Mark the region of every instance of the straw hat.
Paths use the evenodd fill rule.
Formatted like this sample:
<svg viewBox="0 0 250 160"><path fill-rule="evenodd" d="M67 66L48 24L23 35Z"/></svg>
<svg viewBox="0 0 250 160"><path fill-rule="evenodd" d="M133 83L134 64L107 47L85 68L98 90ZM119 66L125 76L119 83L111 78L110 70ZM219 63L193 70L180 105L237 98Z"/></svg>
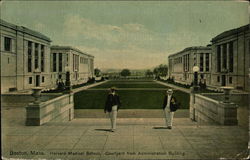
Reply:
<svg viewBox="0 0 250 160"><path fill-rule="evenodd" d="M173 90L172 89L168 89L167 92L168 93L173 93Z"/></svg>

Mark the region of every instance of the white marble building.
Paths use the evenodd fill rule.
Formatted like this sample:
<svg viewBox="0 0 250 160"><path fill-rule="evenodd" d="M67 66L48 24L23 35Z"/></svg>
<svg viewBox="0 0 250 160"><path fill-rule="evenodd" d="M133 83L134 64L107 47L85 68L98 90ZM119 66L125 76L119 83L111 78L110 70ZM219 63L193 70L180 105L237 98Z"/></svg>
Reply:
<svg viewBox="0 0 250 160"><path fill-rule="evenodd" d="M50 62L51 73L51 77L53 85L56 85L57 82L61 80L65 82L66 69L67 70L69 70L71 77L70 75L71 83L72 85L77 84L79 84L87 82L90 77L91 79L94 75L94 56L85 53L77 49L70 46L51 46L51 53L50 58L51 64Z"/></svg>
<svg viewBox="0 0 250 160"><path fill-rule="evenodd" d="M193 81L194 74L193 72L193 68L194 66L198 66L200 68L198 80L201 81L199 80L205 81L208 86L211 82L211 48L210 46L204 47L206 46L192 46L194 47L189 47L179 52L169 55L168 59L169 69L169 78L173 78L175 82L181 83L182 84L186 84L190 85Z"/></svg>
<svg viewBox="0 0 250 160"><path fill-rule="evenodd" d="M249 24L241 27L234 29L226 31L218 35L211 40L212 44L212 63L213 61L212 70L212 81L211 85L215 87L230 86L240 90L250 91L248 81L248 77L250 65L250 37Z"/></svg>
<svg viewBox="0 0 250 160"><path fill-rule="evenodd" d="M18 90L24 90L29 89L36 86L41 86L45 88L50 88L50 62L49 58L50 52L50 46L51 40L46 36L40 33L27 28L22 26L18 26L7 22L0 19L0 35L1 65L1 93Z"/></svg>

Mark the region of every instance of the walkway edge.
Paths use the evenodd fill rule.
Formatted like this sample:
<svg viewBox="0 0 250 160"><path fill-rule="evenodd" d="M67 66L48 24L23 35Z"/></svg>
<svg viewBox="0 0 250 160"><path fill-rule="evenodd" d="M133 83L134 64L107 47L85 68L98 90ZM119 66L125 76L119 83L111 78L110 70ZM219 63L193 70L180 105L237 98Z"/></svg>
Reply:
<svg viewBox="0 0 250 160"><path fill-rule="evenodd" d="M183 92L191 94L189 93L191 93L190 89L187 89L173 85L168 83L157 81L155 81L156 83L169 87L179 90L183 91Z"/></svg>

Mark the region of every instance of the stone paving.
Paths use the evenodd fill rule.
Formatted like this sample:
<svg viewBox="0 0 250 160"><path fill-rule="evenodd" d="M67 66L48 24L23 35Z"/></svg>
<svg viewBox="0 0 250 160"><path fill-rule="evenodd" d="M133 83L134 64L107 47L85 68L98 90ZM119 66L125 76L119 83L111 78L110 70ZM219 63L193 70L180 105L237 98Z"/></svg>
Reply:
<svg viewBox="0 0 250 160"><path fill-rule="evenodd" d="M164 118L119 118L117 121L117 132L109 132L110 122L108 118L77 118L69 122L52 122L42 126L24 126L24 121L25 113L22 108L2 109L2 156L6 158L42 159L95 159L99 160L104 159L191 159L207 159L230 158L242 158L248 156L247 144L248 146L248 131L238 126L216 126L200 125L191 121L187 118L174 118L174 125L172 130L166 129L162 129L164 122Z"/></svg>

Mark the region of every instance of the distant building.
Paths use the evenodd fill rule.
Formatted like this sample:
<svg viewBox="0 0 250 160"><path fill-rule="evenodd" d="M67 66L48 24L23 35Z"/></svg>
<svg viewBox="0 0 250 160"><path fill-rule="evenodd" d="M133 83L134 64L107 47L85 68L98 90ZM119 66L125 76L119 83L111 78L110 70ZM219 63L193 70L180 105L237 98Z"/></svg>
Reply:
<svg viewBox="0 0 250 160"><path fill-rule="evenodd" d="M226 31L218 35L211 40L212 44L212 63L213 61L212 70L212 78L211 85L216 87L227 86L231 86L237 89L245 90L249 91L248 77L250 64L250 39L249 24L241 27L234 29Z"/></svg>
<svg viewBox="0 0 250 160"><path fill-rule="evenodd" d="M94 56L87 54L83 52L78 49L68 46L52 46L51 49L50 61L51 61L50 65L51 77L52 81L50 82L54 85L55 85L60 81L64 82L65 84L66 74L66 70L69 70L71 77L71 83L72 85L77 84L79 84L87 82L90 77L91 79L94 75Z"/></svg>
<svg viewBox="0 0 250 160"><path fill-rule="evenodd" d="M50 47L51 39L42 34L22 26L18 26L7 22L0 19L0 39L1 61L1 93L18 90L22 90L29 89L36 86L41 86L45 88L50 87L50 63L49 59L50 51Z"/></svg>
<svg viewBox="0 0 250 160"><path fill-rule="evenodd" d="M183 84L188 84L190 85L193 81L193 67L197 65L200 69L199 76L199 81L205 82L208 86L211 82L211 48L210 46L204 47L206 46L195 46L193 47L188 47L181 51L171 55L168 57L169 65L169 78L173 78L175 82Z"/></svg>

